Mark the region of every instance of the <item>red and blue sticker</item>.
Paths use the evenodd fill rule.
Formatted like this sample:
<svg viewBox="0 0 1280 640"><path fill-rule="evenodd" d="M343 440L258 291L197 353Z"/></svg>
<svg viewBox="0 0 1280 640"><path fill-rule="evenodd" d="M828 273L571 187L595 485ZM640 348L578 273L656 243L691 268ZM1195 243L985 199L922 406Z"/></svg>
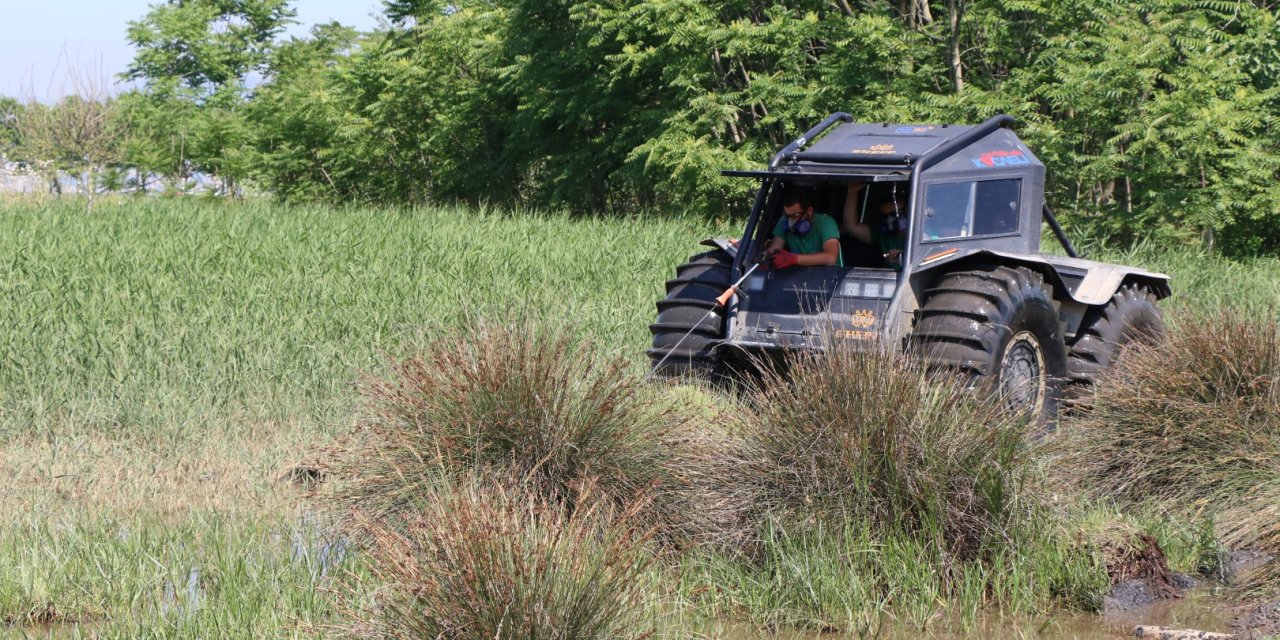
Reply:
<svg viewBox="0 0 1280 640"><path fill-rule="evenodd" d="M978 168L992 168L1030 165L1030 160L1024 152L1020 150L1015 149L1013 150L997 150L984 153L972 159L974 166Z"/></svg>

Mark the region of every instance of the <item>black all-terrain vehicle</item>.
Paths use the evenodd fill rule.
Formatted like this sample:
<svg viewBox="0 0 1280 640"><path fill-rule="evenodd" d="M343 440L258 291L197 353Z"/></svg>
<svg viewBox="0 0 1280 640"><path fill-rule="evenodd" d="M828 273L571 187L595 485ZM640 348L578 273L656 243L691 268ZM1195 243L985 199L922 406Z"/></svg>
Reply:
<svg viewBox="0 0 1280 640"><path fill-rule="evenodd" d="M710 239L701 243L711 248L678 267L651 327L653 346L648 352L659 375L718 377L740 372L787 351L822 349L836 340L869 346L883 344L918 353L933 365L965 372L1013 405L1051 420L1064 398L1084 396L1126 343L1163 334L1164 326L1155 301L1171 294L1166 275L1079 258L1044 202L1044 166L1009 127L1014 119L1003 114L977 126L860 124L837 112L781 150L766 169L723 172L762 181L740 240ZM781 193L805 188L818 211L828 213L840 223L843 266L758 269L744 279L722 306L716 299L759 262L782 212ZM844 231L855 223L880 230L880 239L896 233L902 250L897 264L889 265L883 247L866 244ZM1047 222L1069 257L1040 253L1042 221ZM896 203L904 218L885 220L881 202Z"/></svg>

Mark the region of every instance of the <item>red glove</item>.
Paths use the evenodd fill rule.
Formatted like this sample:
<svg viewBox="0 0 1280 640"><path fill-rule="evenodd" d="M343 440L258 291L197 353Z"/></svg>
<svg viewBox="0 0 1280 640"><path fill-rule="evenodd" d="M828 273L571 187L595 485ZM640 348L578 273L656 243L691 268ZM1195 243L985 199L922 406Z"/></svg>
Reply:
<svg viewBox="0 0 1280 640"><path fill-rule="evenodd" d="M775 269L785 269L794 266L798 263L798 258L796 254L786 250L780 250L773 254L772 260L772 264Z"/></svg>

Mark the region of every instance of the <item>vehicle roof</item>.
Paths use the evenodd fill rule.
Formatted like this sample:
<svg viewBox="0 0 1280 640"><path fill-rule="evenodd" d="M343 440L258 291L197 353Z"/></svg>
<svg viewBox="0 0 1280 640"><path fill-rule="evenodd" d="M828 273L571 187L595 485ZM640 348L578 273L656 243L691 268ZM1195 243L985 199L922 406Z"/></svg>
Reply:
<svg viewBox="0 0 1280 640"><path fill-rule="evenodd" d="M828 132L807 148L806 152L821 153L920 157L926 153L974 128L972 125L936 125L843 123Z"/></svg>
<svg viewBox="0 0 1280 640"><path fill-rule="evenodd" d="M783 160L765 172L750 172L756 176L787 174L846 179L850 176L879 176L878 180L904 179L918 163L927 161L925 172L931 175L971 172L977 170L988 172L1020 171L1029 167L1044 167L1012 129L1005 127L994 128L984 135L976 130L978 125L936 125L844 123L830 129L806 147L794 152L780 154ZM747 172L733 172L741 176Z"/></svg>
<svg viewBox="0 0 1280 640"><path fill-rule="evenodd" d="M763 178L767 179L781 176L835 180L868 179L875 181L897 181L923 173L933 176L959 176L976 172L984 174L1024 173L1028 170L1042 174L1044 166L1010 128L1013 119L1006 115L995 116L978 125L934 124L855 123L847 113L834 113L821 123L779 151L767 168L754 170L725 170L721 175Z"/></svg>

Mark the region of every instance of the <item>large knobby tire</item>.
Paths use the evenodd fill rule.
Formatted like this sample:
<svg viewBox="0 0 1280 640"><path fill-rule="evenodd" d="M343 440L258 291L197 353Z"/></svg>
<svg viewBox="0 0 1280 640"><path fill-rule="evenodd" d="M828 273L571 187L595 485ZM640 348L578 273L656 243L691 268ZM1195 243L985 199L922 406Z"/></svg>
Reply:
<svg viewBox="0 0 1280 640"><path fill-rule="evenodd" d="M961 372L971 377L975 387L984 392L997 395L1010 409L1031 415L1039 425L1051 425L1056 418L1063 395L1067 370L1067 354L1059 311L1052 288L1039 273L1024 267L984 265L941 275L926 293L924 303L918 311L909 347L932 366Z"/></svg>
<svg viewBox="0 0 1280 640"><path fill-rule="evenodd" d="M653 371L654 376L669 377L692 377L711 380L717 364L712 348L716 339L723 337L724 322L722 312L716 312L716 298L730 286L732 257L721 249L695 255L676 269L676 277L666 282L667 295L657 303L657 319L649 326L653 337L652 347L647 352L653 366L662 365Z"/></svg>
<svg viewBox="0 0 1280 640"><path fill-rule="evenodd" d="M1115 366L1125 348L1134 344L1157 344L1164 340L1166 329L1162 316L1156 304L1156 296L1145 286L1131 283L1121 287L1106 305L1089 309L1069 349L1068 374L1069 379L1068 398L1074 404L1088 404L1100 379Z"/></svg>

